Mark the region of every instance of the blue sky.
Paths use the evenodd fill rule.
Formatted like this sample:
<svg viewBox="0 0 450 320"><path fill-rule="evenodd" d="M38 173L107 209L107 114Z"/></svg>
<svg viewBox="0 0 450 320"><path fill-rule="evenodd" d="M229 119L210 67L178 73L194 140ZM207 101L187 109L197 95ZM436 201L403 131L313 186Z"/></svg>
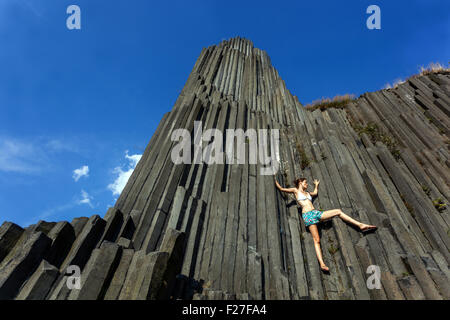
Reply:
<svg viewBox="0 0 450 320"><path fill-rule="evenodd" d="M289 89L304 105L319 98L351 93L357 96L367 91L374 91L417 72L419 67L435 61L447 66L450 55L450 5L448 1L226 1L70 0L0 0L0 223L6 220L26 226L41 219L49 221L71 220L79 216L103 215L116 199L112 185L119 189L143 152L163 114L171 109L189 74L202 48L236 36L251 39L256 47L266 51ZM366 25L366 8L373 3L381 8L381 30L367 30ZM81 8L81 30L67 30L67 6L75 4Z"/></svg>

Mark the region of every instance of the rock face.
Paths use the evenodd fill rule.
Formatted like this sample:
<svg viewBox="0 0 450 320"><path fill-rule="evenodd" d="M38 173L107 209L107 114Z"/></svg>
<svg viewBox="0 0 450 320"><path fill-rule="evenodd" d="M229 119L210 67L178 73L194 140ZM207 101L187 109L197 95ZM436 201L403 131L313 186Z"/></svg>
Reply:
<svg viewBox="0 0 450 320"><path fill-rule="evenodd" d="M116 204L102 218L96 215L58 224L42 222L24 229L7 222L0 228L0 297L4 299L308 299L449 299L450 221L447 204L450 197L449 145L450 109L450 75L444 72L412 77L395 88L364 94L341 108L307 110L287 89L266 52L254 47L251 41L237 37L203 49L171 111L165 114ZM281 160L276 177L283 186L291 186L295 177L306 177L311 185L314 178L320 180L319 195L312 200L315 209L326 210L339 208L352 217L379 227L375 233L363 234L336 218L320 227L322 251L331 274L321 274L316 258L312 238L301 219L301 211L294 199L276 190L272 175L262 175L263 162L250 163L250 139L235 142L235 148L244 145L245 164L174 163L170 156L178 142L171 139L174 129L186 128L193 138L196 131L214 128L222 131L224 147L229 141L224 129L279 129L279 151L261 150ZM73 265L79 266L81 288L70 290L66 285L78 275L66 270ZM380 282L378 289L368 285L376 274L369 270L379 270ZM269 146L275 145L266 132ZM201 121L201 127L194 126L194 121Z"/></svg>

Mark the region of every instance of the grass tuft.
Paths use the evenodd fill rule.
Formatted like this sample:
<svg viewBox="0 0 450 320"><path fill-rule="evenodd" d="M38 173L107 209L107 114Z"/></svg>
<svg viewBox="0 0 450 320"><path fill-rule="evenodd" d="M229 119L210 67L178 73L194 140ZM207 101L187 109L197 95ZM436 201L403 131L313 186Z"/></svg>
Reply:
<svg viewBox="0 0 450 320"><path fill-rule="evenodd" d="M422 185L422 188L425 193L429 198L431 190L428 186L425 185Z"/></svg>
<svg viewBox="0 0 450 320"><path fill-rule="evenodd" d="M338 247L334 247L332 243L328 249L329 253L332 255L334 255L339 249Z"/></svg>
<svg viewBox="0 0 450 320"><path fill-rule="evenodd" d="M358 124L353 124L353 128L360 136L364 133L366 133L374 144L378 141L386 145L389 150L393 156L397 161L400 159L400 151L398 148L398 143L393 137L382 132L376 123L370 121L366 126L362 126Z"/></svg>
<svg viewBox="0 0 450 320"><path fill-rule="evenodd" d="M310 160L307 156L305 151L302 145L298 142L297 141L296 146L297 150L300 156L301 161L301 169L303 170L308 167L311 161Z"/></svg>
<svg viewBox="0 0 450 320"><path fill-rule="evenodd" d="M445 202L441 199L443 198L438 198L433 200L432 201L434 206L439 212L443 212L441 211L445 210L446 206Z"/></svg>
<svg viewBox="0 0 450 320"><path fill-rule="evenodd" d="M400 194L400 196L404 204L408 211L412 214L414 213L414 209L411 205L411 204L408 203L404 197L403 194Z"/></svg>
<svg viewBox="0 0 450 320"><path fill-rule="evenodd" d="M420 70L420 75L427 75L431 74L438 73L450 72L450 68L446 68L443 66L438 62L436 63L432 62L426 67L421 66L419 72Z"/></svg>
<svg viewBox="0 0 450 320"><path fill-rule="evenodd" d="M346 94L344 95L336 95L335 97L331 98L326 98L322 97L321 99L315 100L311 103L304 107L308 110L313 111L317 109L324 110L328 108L343 108L350 102L354 100L355 100L355 96L352 94Z"/></svg>
<svg viewBox="0 0 450 320"><path fill-rule="evenodd" d="M437 63L431 62L427 67L420 66L417 74L414 74L408 77L404 80L400 79L396 79L392 85L389 83L386 84L383 89L389 89L393 88L394 89L398 87L399 85L404 83L408 80L415 77L441 73L450 73L450 68L446 68L443 66L438 62Z"/></svg>

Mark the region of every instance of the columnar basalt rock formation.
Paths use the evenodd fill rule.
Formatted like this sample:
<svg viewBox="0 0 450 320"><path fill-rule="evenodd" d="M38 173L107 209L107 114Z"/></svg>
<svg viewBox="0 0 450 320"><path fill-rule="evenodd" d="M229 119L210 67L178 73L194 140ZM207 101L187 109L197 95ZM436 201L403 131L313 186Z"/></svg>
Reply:
<svg viewBox="0 0 450 320"><path fill-rule="evenodd" d="M266 52L254 47L251 41L237 37L203 49L171 111L164 115L127 184L116 203L103 218L97 215L56 223L41 221L24 229L7 221L0 227L0 299L446 299L450 299L449 240L450 221L446 204L450 198L449 144L450 110L450 75L444 72L412 77L395 88L364 94L341 108L308 111L287 89ZM300 211L294 199L280 193L275 186L273 176L260 174L261 163L249 164L249 143L245 140L246 164L173 164L170 151L178 143L171 140L171 132L184 127L194 136L195 120L202 122L202 129L216 128L225 133L225 129L278 129L280 134L278 182L287 187L297 177L320 180L319 195L312 200L315 208L325 210L338 208L359 220L380 226L375 233L363 234L336 218L321 227L321 243L325 261L330 268L330 274L322 274L317 263L312 238L301 220ZM378 266L381 273L381 288L369 290L367 268L372 265ZM74 264L81 269L81 289L69 289L67 283L73 280L66 269Z"/></svg>

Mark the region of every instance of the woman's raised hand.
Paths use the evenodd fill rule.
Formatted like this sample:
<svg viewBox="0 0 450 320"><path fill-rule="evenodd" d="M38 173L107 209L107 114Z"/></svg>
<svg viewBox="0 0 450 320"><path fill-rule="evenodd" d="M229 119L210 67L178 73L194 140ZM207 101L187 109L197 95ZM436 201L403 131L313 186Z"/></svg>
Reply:
<svg viewBox="0 0 450 320"><path fill-rule="evenodd" d="M316 179L315 178L314 183L315 185L319 185L320 181Z"/></svg>

